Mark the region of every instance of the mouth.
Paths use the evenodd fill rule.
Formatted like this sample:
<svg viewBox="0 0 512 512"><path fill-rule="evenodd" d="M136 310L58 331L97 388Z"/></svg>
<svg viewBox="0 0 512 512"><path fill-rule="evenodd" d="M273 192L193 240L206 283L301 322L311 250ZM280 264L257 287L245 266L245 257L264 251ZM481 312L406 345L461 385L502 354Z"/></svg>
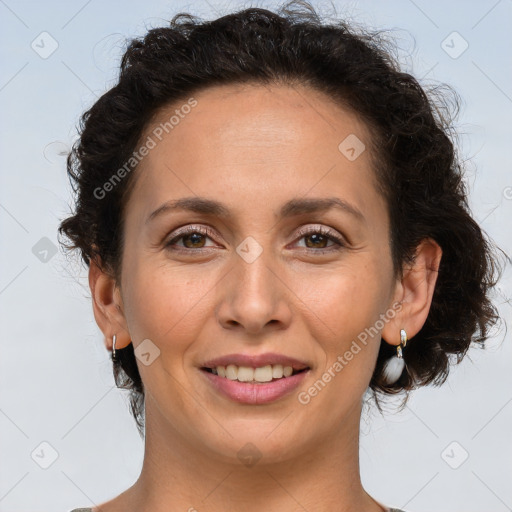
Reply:
<svg viewBox="0 0 512 512"><path fill-rule="evenodd" d="M233 402L250 405L265 405L287 397L304 382L311 370L309 367L302 368L284 367L280 365L267 365L263 367L238 367L234 365L227 366L205 367L200 367L200 374L204 376L206 381L209 385L210 389Z"/></svg>
<svg viewBox="0 0 512 512"><path fill-rule="evenodd" d="M305 370L311 369L310 365L306 362L283 354L267 352L262 354L250 354L246 353L232 354L228 354L203 362L200 368L203 370L228 379L244 382L256 381L257 382L269 382L275 379L286 378Z"/></svg>
<svg viewBox="0 0 512 512"><path fill-rule="evenodd" d="M241 382L255 384L263 384L289 378L303 372L307 372L311 368L307 367L298 369L291 366L275 365L268 365L256 368L250 367L238 366L231 364L226 366L221 365L214 367L200 367L201 370L225 379Z"/></svg>
<svg viewBox="0 0 512 512"><path fill-rule="evenodd" d="M292 393L307 377L311 373L312 365L308 363L284 354L267 352L260 354L239 353L235 354L228 354L203 362L198 368L213 391L235 402L252 405L261 405L276 401Z"/></svg>

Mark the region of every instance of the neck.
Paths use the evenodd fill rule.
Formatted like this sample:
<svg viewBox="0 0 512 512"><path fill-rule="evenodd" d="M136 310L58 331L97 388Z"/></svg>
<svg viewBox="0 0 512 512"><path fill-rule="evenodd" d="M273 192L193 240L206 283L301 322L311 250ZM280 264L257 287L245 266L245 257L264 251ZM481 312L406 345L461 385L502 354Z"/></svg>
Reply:
<svg viewBox="0 0 512 512"><path fill-rule="evenodd" d="M242 463L238 460L225 459L210 446L198 446L169 425L149 399L146 403L146 428L144 461L140 476L136 483L118 498L119 510L126 512L149 512L190 511L233 512L241 510L248 512L260 512L264 499L265 509L286 512L310 510L321 512L346 512L356 510L367 512L385 512L386 510L367 494L360 481L359 455L359 437L360 405L347 419L334 434L328 435L300 447L300 453L282 460L266 463L264 456L251 465Z"/></svg>

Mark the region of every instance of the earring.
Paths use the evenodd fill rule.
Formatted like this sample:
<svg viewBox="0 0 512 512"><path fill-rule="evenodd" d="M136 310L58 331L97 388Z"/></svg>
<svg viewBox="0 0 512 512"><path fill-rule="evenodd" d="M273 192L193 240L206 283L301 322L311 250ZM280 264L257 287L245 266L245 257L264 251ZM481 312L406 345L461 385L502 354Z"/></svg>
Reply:
<svg viewBox="0 0 512 512"><path fill-rule="evenodd" d="M114 333L113 338L113 342L112 359L113 361L117 361L116 350L115 346L116 342L116 336Z"/></svg>
<svg viewBox="0 0 512 512"><path fill-rule="evenodd" d="M401 343L397 347L397 354L386 361L383 368L383 377L385 382L390 385L395 383L401 376L405 366L405 362L403 358L402 349L406 347L407 339L406 331L402 328L400 331L400 337Z"/></svg>

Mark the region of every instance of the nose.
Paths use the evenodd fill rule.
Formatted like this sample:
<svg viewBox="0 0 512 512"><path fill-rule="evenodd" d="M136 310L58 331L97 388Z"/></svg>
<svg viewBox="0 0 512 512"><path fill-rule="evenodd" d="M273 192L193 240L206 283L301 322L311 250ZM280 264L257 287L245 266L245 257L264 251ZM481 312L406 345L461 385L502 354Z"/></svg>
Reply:
<svg viewBox="0 0 512 512"><path fill-rule="evenodd" d="M265 333L265 331L286 329L289 325L292 317L291 304L293 293L284 281L284 272L278 268L278 264L272 260L270 250L263 250L255 260L245 259L237 254L231 270L220 283L217 310L217 319L225 329L238 329L252 335Z"/></svg>

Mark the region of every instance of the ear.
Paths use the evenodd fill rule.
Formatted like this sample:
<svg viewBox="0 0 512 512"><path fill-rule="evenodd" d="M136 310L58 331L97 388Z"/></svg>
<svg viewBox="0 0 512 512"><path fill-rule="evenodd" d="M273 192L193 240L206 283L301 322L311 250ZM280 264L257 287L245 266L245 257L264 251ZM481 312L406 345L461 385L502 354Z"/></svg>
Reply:
<svg viewBox="0 0 512 512"><path fill-rule="evenodd" d="M126 322L122 300L119 288L114 279L107 273L102 270L101 258L97 257L97 260L91 259L89 269L89 284L91 291L93 302L93 310L95 319L98 325L105 337L105 345L108 351L112 351L113 340L112 337L116 334L116 349L126 347L131 341Z"/></svg>
<svg viewBox="0 0 512 512"><path fill-rule="evenodd" d="M399 301L402 306L401 310L391 319L386 323L382 331L382 338L391 345L400 345L400 330L405 329L408 340L416 335L422 328L428 316L437 279L442 253L440 246L432 239L426 237L417 247L413 264L404 269L403 276L396 286L392 304Z"/></svg>

